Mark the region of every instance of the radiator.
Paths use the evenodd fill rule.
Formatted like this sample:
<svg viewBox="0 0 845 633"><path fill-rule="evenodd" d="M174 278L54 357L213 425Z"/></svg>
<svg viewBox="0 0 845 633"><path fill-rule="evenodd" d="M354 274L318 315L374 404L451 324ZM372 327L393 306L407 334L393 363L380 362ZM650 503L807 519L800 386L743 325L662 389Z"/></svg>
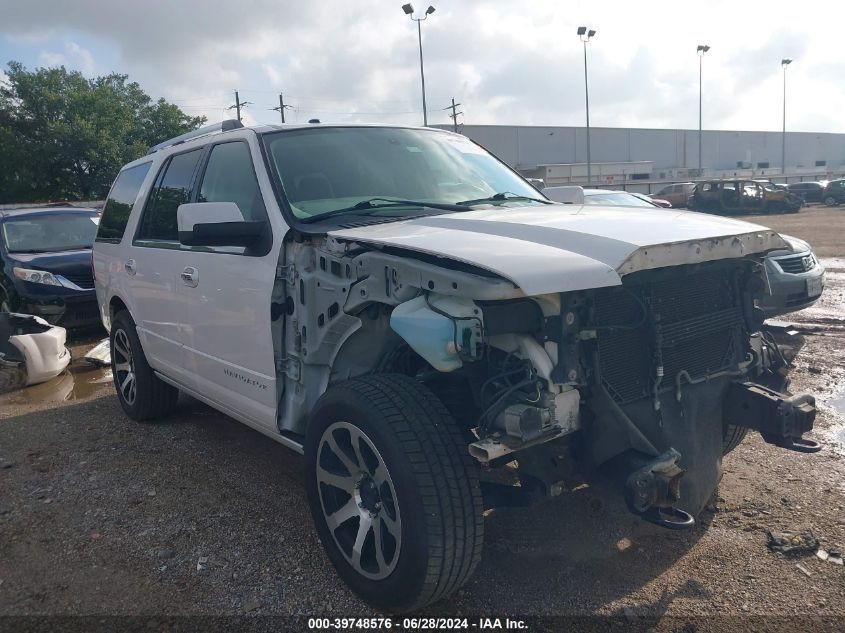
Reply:
<svg viewBox="0 0 845 633"><path fill-rule="evenodd" d="M655 382L657 362L660 357L664 368L661 390L674 387L676 375L683 371L695 379L735 366L743 352L742 337L744 324L741 300L734 274L735 267L714 266L692 272L679 267L676 275L650 282L630 284L597 292L593 299L593 316L597 329L597 343L598 365L602 383L615 401L622 404L651 396Z"/></svg>

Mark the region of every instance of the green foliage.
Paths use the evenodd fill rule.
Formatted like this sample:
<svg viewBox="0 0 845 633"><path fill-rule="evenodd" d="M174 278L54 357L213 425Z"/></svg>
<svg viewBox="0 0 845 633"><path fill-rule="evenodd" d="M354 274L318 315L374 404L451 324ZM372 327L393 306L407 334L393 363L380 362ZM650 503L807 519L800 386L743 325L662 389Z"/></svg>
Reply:
<svg viewBox="0 0 845 633"><path fill-rule="evenodd" d="M196 128L205 122L205 117L191 117L163 99L153 102L137 83L128 81L128 76L114 73L88 80L79 72L60 68L39 68L31 72L17 62L9 62L7 72L8 80L0 86L0 202L29 202L54 200L103 199L121 166L145 154L152 145Z"/></svg>

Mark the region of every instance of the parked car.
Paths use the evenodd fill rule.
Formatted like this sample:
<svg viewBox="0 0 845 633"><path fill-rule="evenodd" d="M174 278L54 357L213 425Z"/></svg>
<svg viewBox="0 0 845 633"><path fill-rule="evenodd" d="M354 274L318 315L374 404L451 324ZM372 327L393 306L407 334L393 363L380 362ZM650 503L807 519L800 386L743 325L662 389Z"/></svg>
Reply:
<svg viewBox="0 0 845 633"><path fill-rule="evenodd" d="M805 202L821 202L823 199L823 194L825 186L820 182L809 182L792 183L788 185L788 190L792 193L801 196Z"/></svg>
<svg viewBox="0 0 845 633"><path fill-rule="evenodd" d="M762 184L764 188L768 190L773 191L779 190L788 191L788 185L785 183L775 183L770 180L766 179L755 179L752 181Z"/></svg>
<svg viewBox="0 0 845 633"><path fill-rule="evenodd" d="M761 336L762 315L751 303L764 292L763 256L786 245L776 233L759 226L712 216L642 207L635 215L619 207L554 205L511 169L467 138L444 130L372 125L290 125L250 128L229 121L166 142L120 171L105 208L94 249L97 296L110 339L116 395L127 416L140 421L167 415L182 390L303 454L308 501L319 537L339 574L370 606L391 611L414 610L454 592L470 577L482 554L484 509L556 496L590 478L598 465L614 461L627 475L620 487L634 513L663 526L690 527L721 479L721 460L752 427L775 445L806 452L820 448L801 436L812 428L815 411L812 396L788 396L773 343ZM550 543L561 527L549 526Z"/></svg>
<svg viewBox="0 0 845 633"><path fill-rule="evenodd" d="M812 251L808 243L795 237L781 234L788 247L774 251L767 255L765 262L771 293L760 299L758 304L769 317L797 311L809 307L821 297L824 288L825 270Z"/></svg>
<svg viewBox="0 0 845 633"><path fill-rule="evenodd" d="M663 206L656 200L642 194L616 190L585 188L579 186L566 185L542 188L542 193L552 201L568 204L583 204L605 206L618 206L647 208L664 207L670 204L665 200Z"/></svg>
<svg viewBox="0 0 845 633"><path fill-rule="evenodd" d="M828 182L824 189L822 196L825 204L830 207L838 205L845 201L845 179L839 179Z"/></svg>
<svg viewBox="0 0 845 633"><path fill-rule="evenodd" d="M798 212L804 201L798 196L790 192L772 187L768 188L762 183L751 180L738 179L736 180L712 180L699 182L688 202L688 208L708 213L725 214L760 214L780 212Z"/></svg>
<svg viewBox="0 0 845 633"><path fill-rule="evenodd" d="M45 207L0 211L0 311L31 314L42 317L50 323L73 328L100 324L92 273L91 251L99 219L97 210L69 207Z"/></svg>
<svg viewBox="0 0 845 633"><path fill-rule="evenodd" d="M807 243L791 236L781 235L785 242L785 247L766 254L765 261L770 293L761 298L758 304L769 317L797 311L810 306L820 298L824 285L824 267L820 264ZM578 186L544 188L543 193L555 201L578 204L620 206L631 207L635 210L642 207L656 207L655 201L647 200L645 204L641 204L643 197L624 192L594 189L584 189Z"/></svg>
<svg viewBox="0 0 845 633"><path fill-rule="evenodd" d="M630 192L630 194L645 201L653 203L656 206L663 208L671 208L673 207L672 203L667 200L655 197L650 196L637 192Z"/></svg>
<svg viewBox="0 0 845 633"><path fill-rule="evenodd" d="M690 182L666 185L653 194L650 194L651 197L668 201L672 207L685 207L691 194L695 188L695 183Z"/></svg>

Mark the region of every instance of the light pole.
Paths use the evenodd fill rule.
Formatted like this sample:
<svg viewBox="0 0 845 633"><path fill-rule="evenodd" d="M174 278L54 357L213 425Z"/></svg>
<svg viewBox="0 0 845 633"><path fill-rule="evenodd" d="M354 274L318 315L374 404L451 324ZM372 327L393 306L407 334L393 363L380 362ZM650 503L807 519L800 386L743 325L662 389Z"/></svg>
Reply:
<svg viewBox="0 0 845 633"><path fill-rule="evenodd" d="M787 66L792 63L792 59L784 58L781 62L783 70L783 118L782 141L782 174L785 174L785 166L786 160L785 161L786 152L785 154L786 140L786 74Z"/></svg>
<svg viewBox="0 0 845 633"><path fill-rule="evenodd" d="M414 18L413 15L414 10L412 4L409 3L402 6L404 13L409 16L411 20L417 23L418 31L420 66L422 93L422 98L424 126L427 126L427 114L425 88L422 42L421 37L421 22L425 20L430 15L436 11L432 5L428 7L422 18Z"/></svg>
<svg viewBox="0 0 845 633"><path fill-rule="evenodd" d="M587 152L587 183L591 183L591 157L590 134L589 103L587 60L587 53L586 44L595 34L596 30L589 30L584 25L577 28L577 34L583 43L584 53L584 67L585 89L586 118Z"/></svg>
<svg viewBox="0 0 845 633"><path fill-rule="evenodd" d="M698 174L700 178L703 174L702 151L702 71L702 62L704 54L710 50L709 45L697 45L697 53L699 57L699 120L698 143Z"/></svg>

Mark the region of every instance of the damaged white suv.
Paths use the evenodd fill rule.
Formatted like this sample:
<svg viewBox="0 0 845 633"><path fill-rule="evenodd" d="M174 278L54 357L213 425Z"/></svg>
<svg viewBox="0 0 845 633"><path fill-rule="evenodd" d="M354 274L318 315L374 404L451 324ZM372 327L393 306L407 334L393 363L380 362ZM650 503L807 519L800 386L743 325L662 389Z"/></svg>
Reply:
<svg viewBox="0 0 845 633"><path fill-rule="evenodd" d="M317 531L339 575L369 604L392 611L409 611L448 595L467 581L481 558L484 508L557 495L580 484L599 468L614 468L631 511L669 528L690 526L721 478L721 458L752 428L770 442L793 450L814 451L820 447L801 436L813 427L813 397L784 394L783 360L753 301L766 291L764 253L785 246L779 235L762 227L721 217L671 210L626 210L551 203L508 167L463 136L435 129L353 125L295 125L248 128L228 121L163 143L121 171L108 197L94 250L96 288L103 320L111 335L115 386L124 411L138 421L170 413L181 390L306 455L306 490ZM509 477L496 476L507 464Z"/></svg>

